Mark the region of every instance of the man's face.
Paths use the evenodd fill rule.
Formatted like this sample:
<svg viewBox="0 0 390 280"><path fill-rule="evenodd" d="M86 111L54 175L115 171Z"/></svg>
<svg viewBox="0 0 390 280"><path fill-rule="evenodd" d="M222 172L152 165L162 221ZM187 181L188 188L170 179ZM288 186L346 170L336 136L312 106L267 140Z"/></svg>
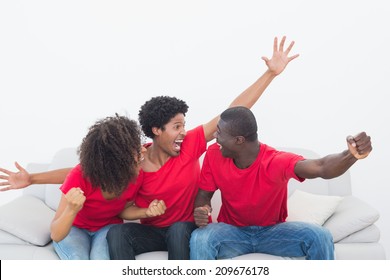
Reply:
<svg viewBox="0 0 390 280"><path fill-rule="evenodd" d="M185 127L185 119L183 114L179 113L168 122L165 126L164 130L160 128L156 130L157 136L155 138L156 142L163 151L171 156L178 156L180 153L182 143L186 134Z"/></svg>
<svg viewBox="0 0 390 280"><path fill-rule="evenodd" d="M230 136L230 132L228 123L227 123L221 119L220 119L217 125L217 130L214 135L218 144L220 147L221 152L224 157L228 157L232 158L234 154L235 143L237 138L231 135Z"/></svg>

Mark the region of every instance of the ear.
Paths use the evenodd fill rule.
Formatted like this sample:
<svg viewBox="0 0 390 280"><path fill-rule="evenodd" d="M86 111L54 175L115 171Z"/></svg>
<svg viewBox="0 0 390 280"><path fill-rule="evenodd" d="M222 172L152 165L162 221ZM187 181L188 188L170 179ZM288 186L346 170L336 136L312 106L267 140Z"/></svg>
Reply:
<svg viewBox="0 0 390 280"><path fill-rule="evenodd" d="M157 127L152 127L152 131L155 136L159 136L161 133L161 129Z"/></svg>
<svg viewBox="0 0 390 280"><path fill-rule="evenodd" d="M245 141L245 137L243 136L236 136L235 139L235 143L239 145L243 144Z"/></svg>

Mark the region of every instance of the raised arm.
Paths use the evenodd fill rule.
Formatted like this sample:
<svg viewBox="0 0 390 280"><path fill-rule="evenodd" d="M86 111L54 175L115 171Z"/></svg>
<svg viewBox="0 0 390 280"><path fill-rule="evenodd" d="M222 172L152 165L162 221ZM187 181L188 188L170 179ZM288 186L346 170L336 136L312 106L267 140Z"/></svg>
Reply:
<svg viewBox="0 0 390 280"><path fill-rule="evenodd" d="M345 172L358 160L367 157L372 150L371 139L365 132L362 132L353 137L348 135L347 139L348 149L340 153L329 155L319 159L310 159L299 161L296 165L294 170L296 175L302 178L310 179L320 177L325 179L329 179L337 177L341 175Z"/></svg>
<svg viewBox="0 0 390 280"><path fill-rule="evenodd" d="M5 181L0 182L0 187L5 187L0 189L0 191L5 191L17 189L21 189L27 187L32 184L62 184L64 181L71 168L67 168L54 170L40 173L35 173L31 174L26 171L22 166L15 162L15 166L20 171L14 172L0 167L0 179Z"/></svg>
<svg viewBox="0 0 390 280"><path fill-rule="evenodd" d="M79 188L71 188L65 196L63 193L54 218L51 224L51 236L52 240L58 242L64 239L68 235L73 224L73 222L77 214L82 208L86 198L83 191Z"/></svg>
<svg viewBox="0 0 390 280"><path fill-rule="evenodd" d="M273 55L271 59L269 59L266 57L262 57L266 64L268 68L264 74L258 79L248 88L233 100L229 107L238 106L244 106L250 109L257 101L268 86L276 76L283 72L288 63L300 55L297 54L289 57L288 56L294 44L293 40L285 51L284 46L286 38L284 35L278 47L278 41L277 37L274 38ZM214 139L214 135L219 118L219 115L209 122L203 125L205 134L205 137L207 141Z"/></svg>

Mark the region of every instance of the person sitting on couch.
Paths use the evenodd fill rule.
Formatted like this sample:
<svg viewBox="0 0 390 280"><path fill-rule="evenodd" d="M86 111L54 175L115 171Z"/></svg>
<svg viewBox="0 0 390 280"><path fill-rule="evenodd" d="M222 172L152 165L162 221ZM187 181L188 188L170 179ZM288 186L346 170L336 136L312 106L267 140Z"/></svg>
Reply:
<svg viewBox="0 0 390 280"><path fill-rule="evenodd" d="M153 200L148 208L142 209L135 206L133 202L143 177L138 175L140 169L139 164L142 159L141 132L136 122L125 117L116 115L98 121L90 128L79 149L80 163L70 171L60 189L63 193L54 218L51 224L51 236L55 250L61 259L101 259L106 260L110 259L106 237L107 232L112 225L122 223L124 219L136 219L157 216L163 214L165 210L165 205L163 201Z"/></svg>
<svg viewBox="0 0 390 280"><path fill-rule="evenodd" d="M225 110L221 115L215 135L217 143L211 145L206 153L202 168L199 189L195 202L194 219L199 228L193 231L190 241L190 253L191 259L226 259L249 253L263 253L287 257L306 257L306 259L334 259L334 247L332 235L327 229L314 224L299 222L285 222L287 215L287 184L290 178L300 181L319 177L329 179L342 175L359 159L365 158L372 151L371 138L362 132L353 137L347 137L348 149L340 153L330 155L317 159L306 159L296 154L279 151L258 141L257 124L254 114L246 107L235 107ZM222 204L218 217L218 223L209 223L209 218L211 211L211 198L217 189L221 190Z"/></svg>

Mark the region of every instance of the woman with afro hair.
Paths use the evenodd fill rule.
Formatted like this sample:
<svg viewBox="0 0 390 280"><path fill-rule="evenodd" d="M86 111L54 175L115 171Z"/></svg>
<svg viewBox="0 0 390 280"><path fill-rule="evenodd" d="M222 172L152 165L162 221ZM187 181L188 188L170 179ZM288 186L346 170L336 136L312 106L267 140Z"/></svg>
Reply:
<svg viewBox="0 0 390 280"><path fill-rule="evenodd" d="M115 115L98 121L91 127L82 142L78 152L79 153L80 163L71 170L60 188L63 193L56 213L51 225L51 235L55 250L61 259L109 259L109 255L106 234L112 225L122 223L124 219L135 219L152 217L164 213L165 206L163 201L153 200L147 208L138 208L133 204L134 198L142 181L142 176L138 176L144 148L140 144L141 133L137 123L124 116Z"/></svg>

